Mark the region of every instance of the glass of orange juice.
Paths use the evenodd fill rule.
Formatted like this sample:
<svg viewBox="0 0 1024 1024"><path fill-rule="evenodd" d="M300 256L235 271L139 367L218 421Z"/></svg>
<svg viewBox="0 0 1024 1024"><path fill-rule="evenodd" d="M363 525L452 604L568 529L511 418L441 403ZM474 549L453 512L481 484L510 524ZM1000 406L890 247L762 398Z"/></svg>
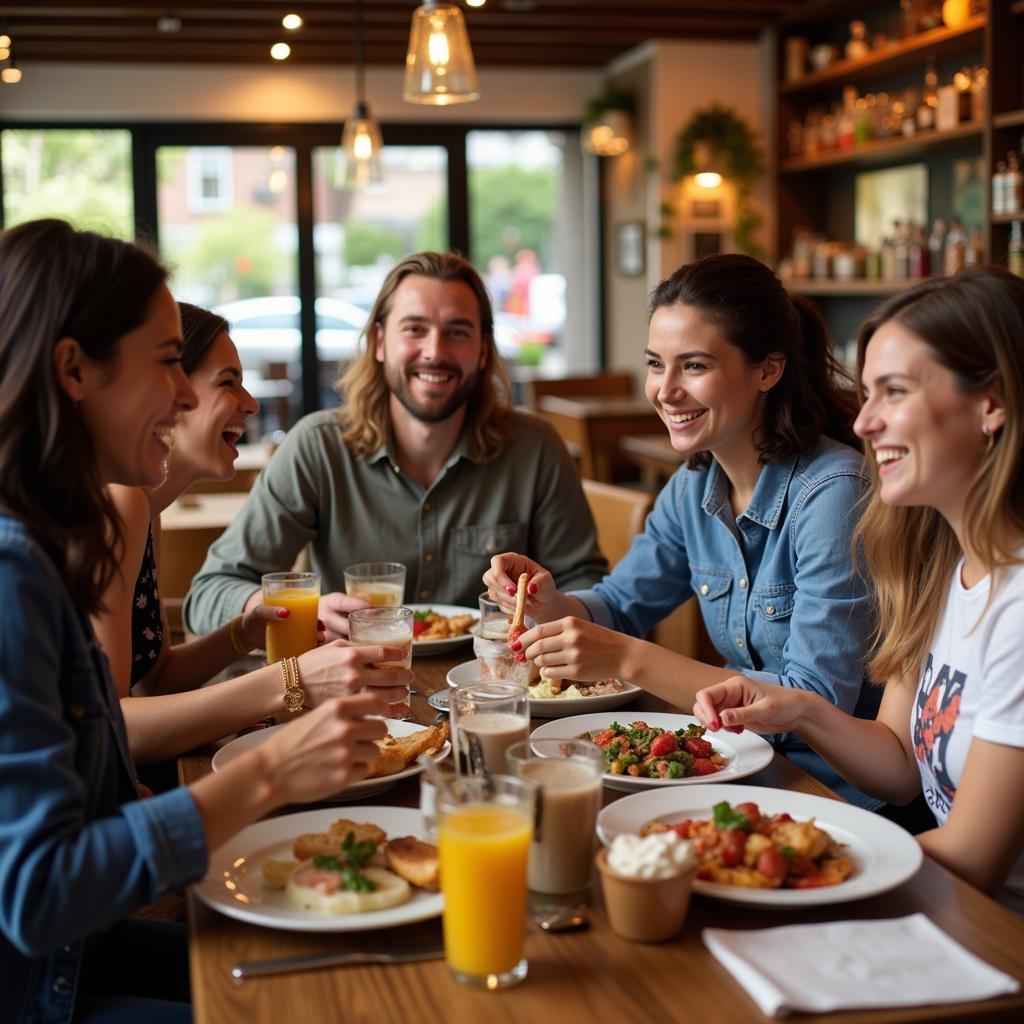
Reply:
<svg viewBox="0 0 1024 1024"><path fill-rule="evenodd" d="M365 601L375 607L396 607L401 605L404 598L406 567L402 563L384 562L367 562L348 566L344 571L345 588L348 595Z"/></svg>
<svg viewBox="0 0 1024 1024"><path fill-rule="evenodd" d="M269 607L285 607L290 614L285 619L268 621L266 629L266 656L269 664L288 657L296 657L317 646L318 605L320 594L320 574L311 572L280 572L262 575L263 604Z"/></svg>
<svg viewBox="0 0 1024 1024"><path fill-rule="evenodd" d="M401 660L375 663L375 668L411 668L413 635L413 611L404 607L372 607L353 611L348 614L349 638L352 643L358 645L381 644L402 649L403 653ZM410 697L407 691L405 700L389 705L389 713L393 718L406 719L410 717Z"/></svg>
<svg viewBox="0 0 1024 1024"><path fill-rule="evenodd" d="M534 819L535 787L526 781L503 775L460 777L437 792L437 836L439 852L441 889L444 899L443 926L446 961L457 982L494 991L516 984L527 976L527 962L523 956L524 927L527 902L527 866Z"/></svg>

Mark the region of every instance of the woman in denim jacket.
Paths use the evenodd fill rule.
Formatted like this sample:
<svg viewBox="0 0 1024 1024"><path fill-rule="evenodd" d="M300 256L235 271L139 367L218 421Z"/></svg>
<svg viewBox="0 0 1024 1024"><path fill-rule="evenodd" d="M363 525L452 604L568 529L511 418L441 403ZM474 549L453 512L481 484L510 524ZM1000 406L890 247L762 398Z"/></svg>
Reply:
<svg viewBox="0 0 1024 1024"><path fill-rule="evenodd" d="M492 596L508 607L518 573L530 572L527 611L539 624L520 637L521 650L551 679L621 677L689 711L697 690L741 672L752 679L816 692L850 713L861 701L871 628L869 593L851 557L851 540L867 478L851 427L856 410L853 393L831 352L823 324L811 305L788 294L768 267L744 255L718 255L684 265L656 288L650 297L645 393L667 427L673 447L688 459L659 495L644 531L612 573L592 590L561 594L544 568L518 554L496 555L484 580ZM695 593L706 627L727 668L705 664L638 638ZM866 802L799 739L783 733L773 743L818 778L860 802ZM867 691L860 712L871 715L877 703Z"/></svg>
<svg viewBox="0 0 1024 1024"><path fill-rule="evenodd" d="M180 367L181 324L161 267L143 249L50 220L27 223L0 235L0 678L0 1019L38 1022L118 1020L177 1021L189 1019L183 926L124 919L139 907L204 875L208 853L240 828L286 803L317 799L364 776L385 725L364 715L386 713L386 702L403 694L393 686L327 702L281 731L255 753L185 788L140 801L115 688L88 620L118 567L121 528L103 486L113 483L153 487L162 478L168 433L196 399Z"/></svg>

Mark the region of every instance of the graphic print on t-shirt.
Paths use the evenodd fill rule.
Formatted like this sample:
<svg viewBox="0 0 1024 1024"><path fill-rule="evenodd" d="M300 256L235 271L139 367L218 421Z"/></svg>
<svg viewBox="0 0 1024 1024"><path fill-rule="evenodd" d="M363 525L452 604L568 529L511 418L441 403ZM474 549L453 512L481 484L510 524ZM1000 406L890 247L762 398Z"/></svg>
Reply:
<svg viewBox="0 0 1024 1024"><path fill-rule="evenodd" d="M929 651L918 693L913 725L913 741L916 759L930 769L935 779L936 789L925 786L925 797L932 809L945 815L949 813L956 787L946 766L949 742L958 717L961 698L966 680L966 674L952 669L945 663L935 675L932 655Z"/></svg>

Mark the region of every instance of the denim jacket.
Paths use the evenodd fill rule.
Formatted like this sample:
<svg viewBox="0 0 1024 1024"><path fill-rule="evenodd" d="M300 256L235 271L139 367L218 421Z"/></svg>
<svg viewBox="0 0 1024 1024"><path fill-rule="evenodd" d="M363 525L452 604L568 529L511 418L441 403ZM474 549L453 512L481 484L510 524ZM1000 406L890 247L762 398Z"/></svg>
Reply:
<svg viewBox="0 0 1024 1024"><path fill-rule="evenodd" d="M577 592L595 622L635 636L642 635L695 593L711 639L729 667L753 679L814 691L846 711L873 718L879 693L863 684L871 626L871 596L851 559L850 541L858 516L856 507L868 484L859 453L844 445L824 437L810 453L764 465L747 510L734 517L729 501L728 480L716 461L701 470L677 470L659 496L644 531L608 577L590 591ZM818 778L860 804L869 803L791 733L772 737L773 744Z"/></svg>
<svg viewBox="0 0 1024 1024"><path fill-rule="evenodd" d="M122 715L107 663L86 620L77 612L57 568L17 519L0 515L0 811L0 1021L69 1022L73 1016L81 961L91 936L171 889L194 881L203 875L207 860L205 834L195 801L185 788L139 801Z"/></svg>

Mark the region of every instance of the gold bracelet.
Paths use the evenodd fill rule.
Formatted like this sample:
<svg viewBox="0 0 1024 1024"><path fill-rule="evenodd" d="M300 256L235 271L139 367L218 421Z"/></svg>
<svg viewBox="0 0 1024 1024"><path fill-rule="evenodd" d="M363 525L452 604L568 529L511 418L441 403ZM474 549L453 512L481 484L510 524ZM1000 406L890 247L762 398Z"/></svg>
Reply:
<svg viewBox="0 0 1024 1024"><path fill-rule="evenodd" d="M229 623L229 635L230 641L235 652L240 656L244 656L249 654L252 648L246 645L241 636L241 626L244 616L240 614L234 617Z"/></svg>
<svg viewBox="0 0 1024 1024"><path fill-rule="evenodd" d="M301 687L301 678L297 660L294 656L281 660L284 689L283 696L285 707L289 714L294 714L303 710L305 695Z"/></svg>

